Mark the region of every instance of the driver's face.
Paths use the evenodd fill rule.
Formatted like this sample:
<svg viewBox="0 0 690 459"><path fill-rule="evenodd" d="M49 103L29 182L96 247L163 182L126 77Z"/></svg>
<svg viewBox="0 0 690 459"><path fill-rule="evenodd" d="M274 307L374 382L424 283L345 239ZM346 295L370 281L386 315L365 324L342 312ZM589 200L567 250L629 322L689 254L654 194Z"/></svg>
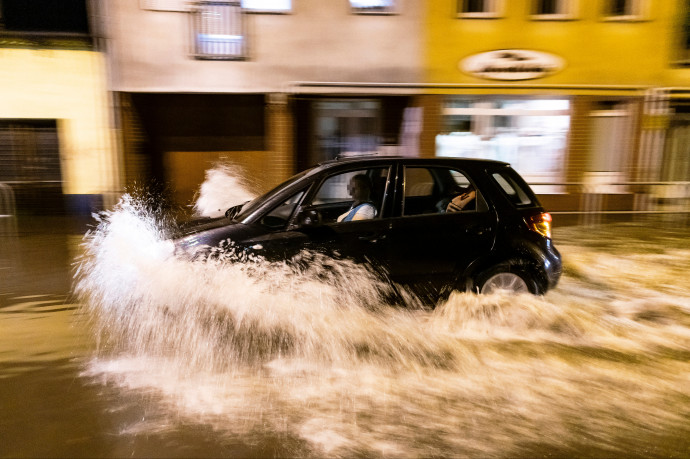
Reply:
<svg viewBox="0 0 690 459"><path fill-rule="evenodd" d="M350 180L348 184L347 189L348 193L352 196L354 196L356 192L357 188L356 189L356 184L354 180Z"/></svg>

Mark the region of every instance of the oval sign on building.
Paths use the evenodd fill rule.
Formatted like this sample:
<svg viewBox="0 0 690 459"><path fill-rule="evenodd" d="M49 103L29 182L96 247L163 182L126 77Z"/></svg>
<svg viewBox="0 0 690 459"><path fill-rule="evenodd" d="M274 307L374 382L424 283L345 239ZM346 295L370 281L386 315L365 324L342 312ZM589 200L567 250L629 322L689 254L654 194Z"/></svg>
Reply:
<svg viewBox="0 0 690 459"><path fill-rule="evenodd" d="M565 67L565 62L561 57L544 52L529 50L509 49L485 52L469 56L461 61L459 66L462 71L476 77L497 80L524 80L540 78L556 73Z"/></svg>

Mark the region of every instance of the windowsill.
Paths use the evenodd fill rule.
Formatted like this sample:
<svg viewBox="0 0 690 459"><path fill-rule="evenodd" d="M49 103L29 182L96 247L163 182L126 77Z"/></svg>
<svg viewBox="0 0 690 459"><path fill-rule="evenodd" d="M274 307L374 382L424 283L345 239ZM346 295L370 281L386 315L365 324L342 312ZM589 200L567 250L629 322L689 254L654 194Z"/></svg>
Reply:
<svg viewBox="0 0 690 459"><path fill-rule="evenodd" d="M681 59L671 62L671 66L677 68L690 68L690 58L685 58L687 59Z"/></svg>
<svg viewBox="0 0 690 459"><path fill-rule="evenodd" d="M601 20L604 22L642 22L649 21L649 19L642 16L627 15L625 16L617 16L605 17Z"/></svg>
<svg viewBox="0 0 690 459"><path fill-rule="evenodd" d="M359 10L353 9L352 12L353 15L362 15L373 16L371 15L388 16L396 15L400 14L396 11L373 11Z"/></svg>
<svg viewBox="0 0 690 459"><path fill-rule="evenodd" d="M90 50L94 49L94 40L89 34L65 32L29 32L7 31L0 31L0 48L40 48L63 49Z"/></svg>
<svg viewBox="0 0 690 459"><path fill-rule="evenodd" d="M531 15L529 20L538 21L574 21L579 19L576 16L564 14L544 14L540 15Z"/></svg>
<svg viewBox="0 0 690 459"><path fill-rule="evenodd" d="M245 56L219 56L207 55L197 54L193 54L190 56L196 60L215 61L245 61L249 59Z"/></svg>
<svg viewBox="0 0 690 459"><path fill-rule="evenodd" d="M243 11L249 14L257 14L280 15L289 15L293 13L293 11L291 10L272 10L252 9L243 9Z"/></svg>
<svg viewBox="0 0 690 459"><path fill-rule="evenodd" d="M503 17L503 15L499 13L493 12L488 12L486 13L458 13L456 17L460 19L498 19Z"/></svg>

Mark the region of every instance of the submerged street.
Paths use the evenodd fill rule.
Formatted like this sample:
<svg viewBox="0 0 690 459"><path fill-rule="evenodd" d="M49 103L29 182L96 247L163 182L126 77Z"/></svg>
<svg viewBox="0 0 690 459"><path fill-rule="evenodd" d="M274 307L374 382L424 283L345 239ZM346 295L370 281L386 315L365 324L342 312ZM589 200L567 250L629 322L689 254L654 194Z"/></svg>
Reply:
<svg viewBox="0 0 690 459"><path fill-rule="evenodd" d="M0 0L0 458L467 458L476 459L589 458L690 458L690 0L460 0L449 2L430 0Z"/></svg>
<svg viewBox="0 0 690 459"><path fill-rule="evenodd" d="M627 224L556 228L554 239L562 253L566 270L559 286L544 297L456 294L433 310L391 308L377 300L378 281L362 269L344 263L331 265L326 276L317 264L302 272L260 262L241 263L228 259L198 264L167 258L157 247L155 223L133 209L120 208L83 242L84 227L55 220L20 228L16 235L2 237L0 311L0 457L264 457L268 456L347 457L478 457L688 457L690 453L690 363L690 290L687 284L688 230L656 225Z"/></svg>

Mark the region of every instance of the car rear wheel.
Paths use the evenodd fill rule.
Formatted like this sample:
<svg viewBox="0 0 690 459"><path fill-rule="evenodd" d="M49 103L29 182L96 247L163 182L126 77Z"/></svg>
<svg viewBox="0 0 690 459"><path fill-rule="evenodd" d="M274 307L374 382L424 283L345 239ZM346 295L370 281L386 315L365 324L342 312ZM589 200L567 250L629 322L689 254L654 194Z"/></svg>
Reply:
<svg viewBox="0 0 690 459"><path fill-rule="evenodd" d="M507 291L511 293L530 293L526 283L519 275L512 273L498 273L488 279L481 287L480 293L487 294L494 293L498 291Z"/></svg>
<svg viewBox="0 0 690 459"><path fill-rule="evenodd" d="M535 283L529 275L515 266L509 265L500 265L484 273L478 277L476 284L476 291L482 294L489 294L501 291L514 294L527 293L536 294L538 289Z"/></svg>

